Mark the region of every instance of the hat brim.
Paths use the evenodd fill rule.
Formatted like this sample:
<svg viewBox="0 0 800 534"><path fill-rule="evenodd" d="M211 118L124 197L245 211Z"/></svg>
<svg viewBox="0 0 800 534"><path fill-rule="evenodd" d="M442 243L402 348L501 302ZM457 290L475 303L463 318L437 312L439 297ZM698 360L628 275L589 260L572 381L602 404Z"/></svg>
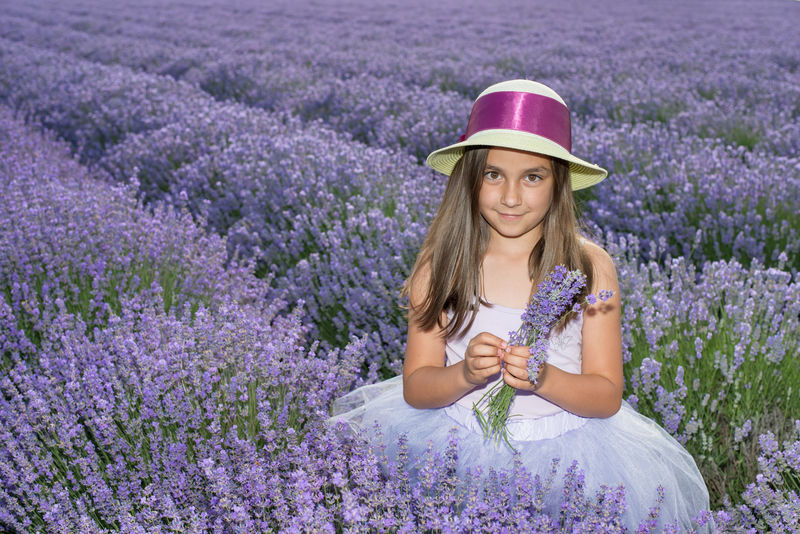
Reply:
<svg viewBox="0 0 800 534"><path fill-rule="evenodd" d="M479 131L471 135L469 139L434 151L427 158L426 162L432 168L449 176L457 162L461 157L467 147L478 146L490 146L509 148L542 154L561 159L569 163L572 190L584 189L598 183L607 177L607 171L599 166L587 162L570 154L564 147L546 138L533 134L516 130L497 129Z"/></svg>

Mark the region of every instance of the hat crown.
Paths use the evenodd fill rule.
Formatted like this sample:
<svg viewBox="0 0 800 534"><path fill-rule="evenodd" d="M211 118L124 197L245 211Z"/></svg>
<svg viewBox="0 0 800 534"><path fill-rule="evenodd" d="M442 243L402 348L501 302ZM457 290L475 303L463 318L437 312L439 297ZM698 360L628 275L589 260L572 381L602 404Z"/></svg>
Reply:
<svg viewBox="0 0 800 534"><path fill-rule="evenodd" d="M476 101L487 94L504 91L508 91L523 92L545 96L553 99L566 106L564 100L551 88L539 82L522 79L516 79L501 82L491 85L479 94Z"/></svg>
<svg viewBox="0 0 800 534"><path fill-rule="evenodd" d="M568 162L570 170L570 182L573 190L582 189L602 181L607 175L607 171L572 154L571 149L571 127L570 112L564 100L551 88L539 82L522 79L515 79L494 84L482 91L473 104L465 132L456 143L431 152L425 161L429 166L449 176L468 147L501 147L547 155Z"/></svg>
<svg viewBox="0 0 800 534"><path fill-rule="evenodd" d="M491 85L476 99L471 110L465 134L461 137L461 141L469 139L479 133L496 130L520 136L533 135L553 143L559 147L558 153L549 153L553 156L564 157L562 152L571 153L571 124L569 110L560 97L551 89L543 84L528 80L511 80Z"/></svg>

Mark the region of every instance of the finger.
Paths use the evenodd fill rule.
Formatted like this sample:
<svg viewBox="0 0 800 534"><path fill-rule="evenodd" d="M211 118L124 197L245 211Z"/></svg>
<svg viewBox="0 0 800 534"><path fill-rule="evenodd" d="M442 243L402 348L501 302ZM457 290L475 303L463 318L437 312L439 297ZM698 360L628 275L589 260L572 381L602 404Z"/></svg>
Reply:
<svg viewBox="0 0 800 534"><path fill-rule="evenodd" d="M501 370L500 365L495 365L485 369L475 370L469 373L476 381L472 383L481 384L485 384L487 381L495 379L500 374Z"/></svg>
<svg viewBox="0 0 800 534"><path fill-rule="evenodd" d="M475 374L484 379L487 379L500 373L500 364L494 364L496 365L491 365L482 369L476 369Z"/></svg>
<svg viewBox="0 0 800 534"><path fill-rule="evenodd" d="M488 332L481 332L470 340L470 344L474 342L489 345L495 347L499 347L504 349L508 347L508 343L503 339L495 335Z"/></svg>
<svg viewBox="0 0 800 534"><path fill-rule="evenodd" d="M501 368L499 364L483 369L480 371L482 378L489 378L500 373L501 372Z"/></svg>
<svg viewBox="0 0 800 534"><path fill-rule="evenodd" d="M467 349L467 354L471 357L497 357L500 349L494 346L483 344L477 344Z"/></svg>
<svg viewBox="0 0 800 534"><path fill-rule="evenodd" d="M505 354L502 359L506 364L506 366L510 366L515 367L526 369L528 360L530 355L526 354L525 356L516 355L512 354Z"/></svg>
<svg viewBox="0 0 800 534"><path fill-rule="evenodd" d="M505 383L512 387L516 389L525 390L529 391L532 390L532 384L527 379L520 379L512 375L507 368L502 370L502 377Z"/></svg>
<svg viewBox="0 0 800 534"><path fill-rule="evenodd" d="M519 356L526 357L530 356L530 347L526 346L510 346L507 353Z"/></svg>
<svg viewBox="0 0 800 534"><path fill-rule="evenodd" d="M527 367L512 366L507 363L504 369L510 374L514 377L521 380L527 380L528 376Z"/></svg>
<svg viewBox="0 0 800 534"><path fill-rule="evenodd" d="M472 359L472 365L474 369L486 369L493 366L499 366L499 359L496 357L481 357Z"/></svg>

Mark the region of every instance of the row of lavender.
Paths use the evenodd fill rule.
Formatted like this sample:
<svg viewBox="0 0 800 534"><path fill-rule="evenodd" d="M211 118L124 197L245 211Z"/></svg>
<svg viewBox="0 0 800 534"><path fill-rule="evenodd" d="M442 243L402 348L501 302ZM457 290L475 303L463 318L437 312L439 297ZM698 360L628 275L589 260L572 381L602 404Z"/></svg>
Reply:
<svg viewBox="0 0 800 534"><path fill-rule="evenodd" d="M180 6L163 6L158 14L129 5L118 15L91 1L76 5L17 6L5 15L3 37L102 63L128 66L137 71L164 73L194 84L218 99L230 99L267 110L288 111L306 121L315 120L373 146L402 150L418 158L458 137L473 96L489 83L510 77L531 76L551 84L564 95L579 118L575 134L578 151L614 172L615 182L598 187L585 199L587 217L606 230L636 233L645 243L666 234L670 253L701 261L734 257L746 264L753 258L774 266L781 251L789 253L791 270L799 269L798 230L792 201L800 196L800 120L800 84L796 83L798 59L785 39L797 33L778 29L793 22L782 2L741 5L754 15L731 30L732 23L719 19L730 6L711 4L702 15L685 5L656 18L638 6L619 2L631 32L608 32L623 14L614 9L580 6L589 24L577 31L564 6L549 8L534 18L530 33L560 37L531 45L493 18L479 22L457 19L449 22L460 29L432 42L424 38L433 24L418 23L414 5L401 17L388 21L380 10L354 4L336 8L328 5L323 16L298 3L263 11L246 4L229 14L213 3L190 13ZM84 161L95 161L103 150L90 138L81 145ZM480 29L484 38L464 44L461 36ZM570 27L570 33L551 27L554 19Z"/></svg>
<svg viewBox="0 0 800 534"><path fill-rule="evenodd" d="M553 476L564 476L569 492L562 497L565 513L548 517L537 504L549 490L549 482L536 480L520 469L494 475L486 482L453 479L457 443L444 454L425 458L426 477L419 483L409 484L407 458L389 462L361 442L323 425L331 399L345 390L356 375L362 357L360 341L328 354L309 344L299 315L279 300L267 300L265 282L253 277L247 266L225 265L225 241L206 234L185 214L159 204L152 213L135 200L133 189L103 184L68 156L66 147L35 134L0 107L0 190L5 201L0 208L0 281L0 351L3 373L0 382L0 435L5 443L0 456L0 526L13 532L192 532L390 530L413 532L421 528L465 532L484 527L581 532L618 530L624 495L616 488L595 496L584 496L577 466L553 470ZM746 526L769 510L754 502L770 484L760 484L745 495L756 504L751 511L718 511L717 521ZM783 459L792 450L776 451L764 446L764 460ZM642 520L643 532L657 523L656 499L652 514ZM763 472L772 479L781 476L782 469L768 466ZM381 463L391 465L389 473L380 471ZM696 518L702 525L710 515Z"/></svg>
<svg viewBox="0 0 800 534"><path fill-rule="evenodd" d="M420 528L466 532L485 526L568 532L617 531L623 497L616 488L596 496L584 496L578 470L554 466L553 476L564 476L570 491L563 497L565 514L550 518L537 507L549 485L520 470L500 473L483 486L476 479L454 480L451 472L458 445L443 455L426 458L428 476L416 486L408 484L406 458L382 473L380 454L322 425L331 399L349 387L363 358L363 342L355 342L341 351L321 352L309 341L298 311L290 313L284 301L268 299L265 281L253 277L249 265L226 263L225 241L203 232L186 213L158 203L152 212L135 200L133 188L102 183L68 156L66 147L35 134L0 107L0 184L5 202L0 210L0 245L6 253L0 261L0 351L4 373L0 385L0 432L5 444L1 458L0 525L18 531L230 532L299 529L332 532L338 528L415 531ZM619 257L631 302L625 309L630 324L673 330L692 316L709 341L695 340L696 359L671 392L663 391L656 362L644 362L631 376L633 402L657 404L667 398L668 428L684 442L698 434L712 456L729 453L714 413L752 413L753 398L742 399L741 382L764 370L784 387L798 380L794 358L760 358L757 349L771 343L793 352L778 336L797 337L800 289L783 272L743 268L734 262L714 264L696 284L693 270L677 261L667 269L638 263L636 246L623 244L613 252ZM798 522L796 484L800 468L800 426L790 429L796 441L780 446L769 430L759 437L759 465L738 475L756 479L736 501L713 514L718 526L728 529L792 528ZM682 384L712 365L706 352L732 329L713 320L716 307L730 306L725 321L766 332L740 343L743 361L715 355L723 373L709 409L679 428L685 398L703 393ZM638 328L626 329L626 346L635 354L652 341L632 340ZM764 321L764 311L777 308L781 321ZM758 399L777 394L758 381ZM731 451L757 442L738 437ZM658 523L653 518L643 518L643 532ZM700 455L701 466L714 460ZM740 306L735 297L752 301ZM739 489L732 484L716 491Z"/></svg>

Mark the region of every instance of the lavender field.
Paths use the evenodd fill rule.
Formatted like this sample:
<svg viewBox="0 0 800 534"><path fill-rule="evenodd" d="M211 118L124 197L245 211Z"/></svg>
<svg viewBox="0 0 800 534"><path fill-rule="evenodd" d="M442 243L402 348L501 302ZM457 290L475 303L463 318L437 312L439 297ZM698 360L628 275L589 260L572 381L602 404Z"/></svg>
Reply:
<svg viewBox="0 0 800 534"><path fill-rule="evenodd" d="M0 258L0 530L12 532L619 532L625 490L584 493L578 466L555 466L552 474L567 483L560 515L547 515L539 504L550 486L521 469L455 478L458 443L421 459L425 476L411 483L408 456L389 461L362 441L325 424L333 400L354 387L397 375L402 367L406 325L399 292L444 189L445 179L422 164L427 153L459 138L475 95L492 83L521 76L546 83L562 95L572 111L575 153L610 170L607 181L577 194L588 234L615 256L622 288L626 400L677 438L694 457L710 489L712 509L695 520L723 532L800 532L800 31L800 2L788 0L495 2L348 0L137 2L3 0L0 16ZM658 520L658 495L642 512L641 532L678 531Z"/></svg>

